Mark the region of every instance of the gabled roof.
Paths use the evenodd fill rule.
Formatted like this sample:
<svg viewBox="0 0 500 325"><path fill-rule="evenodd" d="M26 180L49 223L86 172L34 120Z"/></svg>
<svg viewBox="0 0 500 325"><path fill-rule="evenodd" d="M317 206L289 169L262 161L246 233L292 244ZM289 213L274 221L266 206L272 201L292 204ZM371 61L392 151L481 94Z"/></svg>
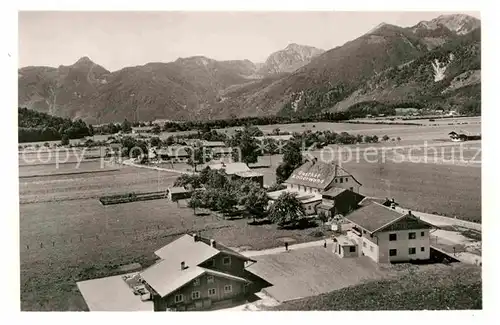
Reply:
<svg viewBox="0 0 500 325"><path fill-rule="evenodd" d="M173 187L169 188L170 192L170 193L176 194L181 193L189 193L189 191L183 187Z"/></svg>
<svg viewBox="0 0 500 325"><path fill-rule="evenodd" d="M161 261L141 272L140 275L155 291L163 297L169 294L205 273L221 276L241 281L248 281L233 275L200 267L199 265L218 254L222 253L237 257L249 261L255 261L223 245L216 243L216 248L212 247L209 239L198 236L196 242L193 236L187 234L154 252L161 260ZM185 262L185 269L181 269L181 262Z"/></svg>
<svg viewBox="0 0 500 325"><path fill-rule="evenodd" d="M225 171L226 174L231 175L235 174L239 172L246 172L250 171L250 169L246 164L241 162L236 162L238 163L226 163L228 164L222 163L212 164L208 166L210 169L215 170L221 170Z"/></svg>
<svg viewBox="0 0 500 325"><path fill-rule="evenodd" d="M176 240L166 245L153 253L162 259L168 259L173 261L177 261L176 266L180 265L183 260L186 264L191 266L198 265L203 262L219 253L219 251L202 241L194 241L193 235L185 234Z"/></svg>
<svg viewBox="0 0 500 325"><path fill-rule="evenodd" d="M240 177L245 178L258 177L263 176L263 174L258 172L252 171L246 171L242 172L237 172L234 174Z"/></svg>
<svg viewBox="0 0 500 325"><path fill-rule="evenodd" d="M180 265L173 265L165 260L154 265L141 273L141 277L162 297L166 296L204 274L208 274L212 275L249 283L250 281L241 277L215 270L197 266L191 267L188 266L185 270L180 270ZM172 270L172 267L177 267L177 270Z"/></svg>
<svg viewBox="0 0 500 325"><path fill-rule="evenodd" d="M166 155L172 157L182 157L189 156L189 154L186 150L186 147L182 146L171 146L166 148L162 148L157 151L157 155L163 156Z"/></svg>
<svg viewBox="0 0 500 325"><path fill-rule="evenodd" d="M214 147L212 150L213 153L216 154L232 153L233 149L230 147Z"/></svg>
<svg viewBox="0 0 500 325"><path fill-rule="evenodd" d="M226 146L224 142L222 141L203 141L202 144L203 146L208 147L224 147Z"/></svg>
<svg viewBox="0 0 500 325"><path fill-rule="evenodd" d="M386 207L375 202L372 202L352 212L345 217L348 220L362 228L372 233L376 231L380 228L385 226L395 221L404 216L404 215L392 209Z"/></svg>
<svg viewBox="0 0 500 325"><path fill-rule="evenodd" d="M365 206L369 205L373 203L376 203L383 204L386 200L382 198L370 197L366 197L360 201L359 204L361 206Z"/></svg>
<svg viewBox="0 0 500 325"><path fill-rule="evenodd" d="M432 227L437 228L437 227L420 219L409 213L405 214L400 213L392 209L375 202L368 202L367 204L347 215L345 218L346 219L371 233L382 231L388 227L405 218L414 222L419 225L419 229L424 225L427 227Z"/></svg>
<svg viewBox="0 0 500 325"><path fill-rule="evenodd" d="M331 184L335 177L344 176L351 176L357 183L361 185L354 177L341 167L339 165L332 163L325 163L315 159L313 160L309 160L293 171L292 175L287 179L286 183L293 184L322 189L326 188Z"/></svg>

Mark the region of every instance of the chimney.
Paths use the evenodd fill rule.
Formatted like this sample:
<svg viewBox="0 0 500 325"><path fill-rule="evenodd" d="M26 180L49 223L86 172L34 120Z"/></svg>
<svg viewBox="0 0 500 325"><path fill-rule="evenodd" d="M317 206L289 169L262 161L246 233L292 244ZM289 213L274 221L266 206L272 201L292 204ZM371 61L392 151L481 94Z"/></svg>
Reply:
<svg viewBox="0 0 500 325"><path fill-rule="evenodd" d="M196 242L198 241L198 237L196 233L195 233L192 235L195 243Z"/></svg>
<svg viewBox="0 0 500 325"><path fill-rule="evenodd" d="M187 269L186 268L185 263L183 260L181 263L181 270Z"/></svg>
<svg viewBox="0 0 500 325"><path fill-rule="evenodd" d="M395 203L391 203L391 209L395 209L396 206Z"/></svg>
<svg viewBox="0 0 500 325"><path fill-rule="evenodd" d="M408 210L408 215L412 216L412 214L411 210Z"/></svg>
<svg viewBox="0 0 500 325"><path fill-rule="evenodd" d="M211 239L210 242L210 246L214 248L216 248L216 244L215 240Z"/></svg>
<svg viewBox="0 0 500 325"><path fill-rule="evenodd" d="M393 197L391 200L392 203L395 203L395 199Z"/></svg>

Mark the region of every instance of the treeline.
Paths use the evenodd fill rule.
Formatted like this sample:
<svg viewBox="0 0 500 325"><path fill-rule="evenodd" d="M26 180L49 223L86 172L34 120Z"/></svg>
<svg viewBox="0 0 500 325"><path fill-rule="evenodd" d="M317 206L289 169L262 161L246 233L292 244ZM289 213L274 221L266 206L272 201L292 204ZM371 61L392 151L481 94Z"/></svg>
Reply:
<svg viewBox="0 0 500 325"><path fill-rule="evenodd" d="M350 118L348 112L324 112L306 116L283 116L277 115L254 117L248 117L224 119L213 120L195 121L166 122L163 126L162 130L166 132L191 131L213 129L220 128L239 127L249 125L260 125L283 124L317 122L338 122L346 120Z"/></svg>
<svg viewBox="0 0 500 325"><path fill-rule="evenodd" d="M18 107L18 142L28 142L49 141L60 140L77 139L92 135L93 135L93 128L80 119L73 121L70 119L52 116L48 114L39 112L25 108Z"/></svg>

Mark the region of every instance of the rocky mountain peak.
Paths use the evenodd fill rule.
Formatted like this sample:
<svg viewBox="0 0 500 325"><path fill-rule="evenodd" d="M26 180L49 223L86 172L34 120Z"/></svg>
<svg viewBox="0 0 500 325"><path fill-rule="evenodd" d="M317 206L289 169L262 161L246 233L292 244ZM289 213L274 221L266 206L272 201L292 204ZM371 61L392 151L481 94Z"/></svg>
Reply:
<svg viewBox="0 0 500 325"><path fill-rule="evenodd" d="M449 15L441 15L436 18L429 21L424 21L420 22L415 26L413 28L414 30L423 29L435 30L441 27L445 27L458 35L463 35L467 34L481 26L481 21L474 17L468 15L462 14L451 14Z"/></svg>

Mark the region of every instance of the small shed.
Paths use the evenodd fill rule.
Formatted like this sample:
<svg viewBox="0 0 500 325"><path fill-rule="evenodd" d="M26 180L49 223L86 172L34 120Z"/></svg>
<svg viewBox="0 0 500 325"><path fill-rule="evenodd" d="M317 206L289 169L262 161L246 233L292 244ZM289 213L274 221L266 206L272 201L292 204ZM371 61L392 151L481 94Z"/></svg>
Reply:
<svg viewBox="0 0 500 325"><path fill-rule="evenodd" d="M234 175L235 178L250 180L258 184L261 188L263 187L264 175L260 173L253 171L244 171L242 172L236 172Z"/></svg>
<svg viewBox="0 0 500 325"><path fill-rule="evenodd" d="M348 236L343 235L333 236L333 252L339 256L343 258L352 257L359 257L358 246L356 242L356 241Z"/></svg>
<svg viewBox="0 0 500 325"><path fill-rule="evenodd" d="M172 187L167 190L168 194L167 195L169 200L174 201L174 202L179 200L186 199L191 197L191 191L190 191L183 187Z"/></svg>

